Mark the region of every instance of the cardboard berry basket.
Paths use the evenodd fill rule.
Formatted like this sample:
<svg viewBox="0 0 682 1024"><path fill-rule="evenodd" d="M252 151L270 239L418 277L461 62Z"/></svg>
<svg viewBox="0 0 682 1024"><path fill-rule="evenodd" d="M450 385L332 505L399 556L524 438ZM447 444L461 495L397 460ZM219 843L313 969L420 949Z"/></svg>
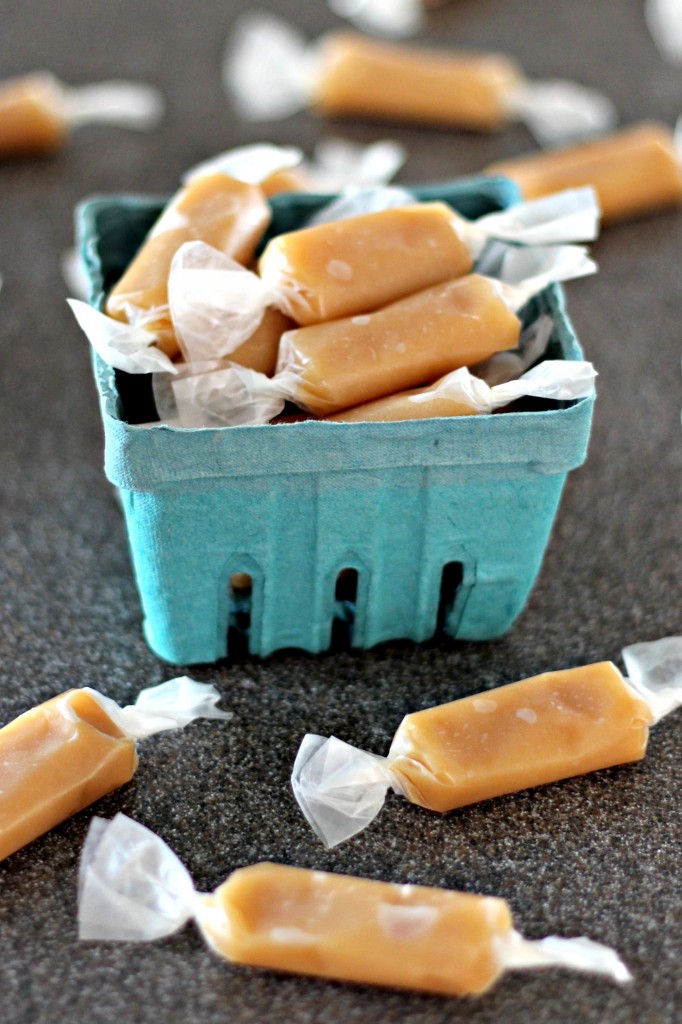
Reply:
<svg viewBox="0 0 682 1024"><path fill-rule="evenodd" d="M439 631L464 640L486 640L505 634L521 611L537 576L567 474L585 460L594 398L497 414L390 423L302 423L191 430L140 424L154 418L149 378L117 372L93 357L105 433L105 473L120 494L149 645L164 660L183 664L214 661L226 656L240 631L252 654L263 655L284 648L324 651L339 627L353 647L366 648L393 638L425 640ZM119 278L164 204L156 198L117 196L91 199L77 211L77 231L90 282L92 303L101 310L106 293ZM515 202L516 188L505 179L477 178L416 190L421 199L442 199L473 219ZM528 316L546 311L555 323L548 358L580 359L583 355L565 310L561 288L553 285L534 300ZM273 199L273 221L268 237L297 227L330 197L291 194ZM234 590L234 575L245 574L250 588Z"/></svg>

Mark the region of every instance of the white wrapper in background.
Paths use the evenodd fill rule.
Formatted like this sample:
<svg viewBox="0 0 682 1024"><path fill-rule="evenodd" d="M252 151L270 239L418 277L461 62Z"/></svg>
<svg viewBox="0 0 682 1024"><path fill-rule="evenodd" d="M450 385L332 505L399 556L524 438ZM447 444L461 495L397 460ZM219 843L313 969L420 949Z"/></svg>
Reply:
<svg viewBox="0 0 682 1024"><path fill-rule="evenodd" d="M682 65L682 0L645 0L644 12L647 25L652 36L661 54L671 63L677 65Z"/></svg>
<svg viewBox="0 0 682 1024"><path fill-rule="evenodd" d="M282 147L267 143L258 143L231 149L223 152L194 166L184 173L181 179L183 185L204 176L220 173L245 183L258 185L274 174L300 166L304 158L302 150L294 147Z"/></svg>
<svg viewBox="0 0 682 1024"><path fill-rule="evenodd" d="M99 312L85 302L69 298L67 301L77 321L93 348L104 362L116 369L135 374L163 371L170 373L176 373L174 365L167 355L155 346L156 337L153 333L145 329L141 323L135 324L122 323Z"/></svg>
<svg viewBox="0 0 682 1024"><path fill-rule="evenodd" d="M567 145L605 133L613 129L618 121L615 107L611 100L598 90L563 80L524 82L508 96L508 110L511 119L522 121L542 147Z"/></svg>
<svg viewBox="0 0 682 1024"><path fill-rule="evenodd" d="M124 81L111 81L76 87L66 87L55 80L59 98L59 109L73 128L88 123L108 123L145 132L155 127L163 118L165 106L163 97L159 90L149 84Z"/></svg>
<svg viewBox="0 0 682 1024"><path fill-rule="evenodd" d="M383 186L348 191L321 208L307 221L306 228L367 214L413 205L418 202L414 194L408 190L399 186Z"/></svg>
<svg viewBox="0 0 682 1024"><path fill-rule="evenodd" d="M128 736L134 739L142 739L160 732L182 728L196 719L230 720L233 716L231 712L222 711L215 706L222 697L213 685L200 683L185 675L141 690L134 704L121 708L115 701L88 687L84 688L100 705L111 720Z"/></svg>
<svg viewBox="0 0 682 1024"><path fill-rule="evenodd" d="M369 188L389 183L407 160L407 150L399 143L390 139L379 140L364 146L338 137L330 137L319 140L315 147L313 159L302 166L316 191L334 193L349 189Z"/></svg>
<svg viewBox="0 0 682 1024"><path fill-rule="evenodd" d="M422 0L328 0L329 7L335 14L348 20L362 30L381 35L398 38L416 35L423 25L423 7Z"/></svg>
<svg viewBox="0 0 682 1024"><path fill-rule="evenodd" d="M79 873L78 900L78 930L80 940L149 942L174 934L193 917L208 944L211 938L201 924L210 912L201 894L197 892L187 869L163 840L148 829L122 814L109 821L101 818L93 818L83 847ZM619 982L631 980L628 970L613 950L586 938L566 939L555 937L532 941L513 930L499 939L496 951L499 963L504 969L521 970L553 966L606 975Z"/></svg>

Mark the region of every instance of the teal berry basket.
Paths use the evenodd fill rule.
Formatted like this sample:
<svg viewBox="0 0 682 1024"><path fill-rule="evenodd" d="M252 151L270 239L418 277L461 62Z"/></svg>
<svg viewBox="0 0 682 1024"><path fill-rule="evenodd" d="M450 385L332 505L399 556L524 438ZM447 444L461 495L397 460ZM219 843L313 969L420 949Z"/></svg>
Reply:
<svg viewBox="0 0 682 1024"><path fill-rule="evenodd" d="M248 645L250 653L263 656L287 647L320 653L338 639L358 649L401 638L423 641L440 632L461 640L486 641L504 635L522 610L538 573L567 474L585 460L594 398L498 414L390 423L301 423L193 430L137 425L155 418L149 378L114 371L94 356L94 369L104 423L106 476L120 493L149 646L159 657L175 664L210 663ZM77 210L77 232L90 283L92 304L102 310L105 294L119 278L164 204L149 197L113 196L89 200ZM512 204L519 198L515 187L505 179L476 178L416 190L421 199L442 199L471 219ZM548 357L575 360L583 357L557 285L537 296L527 314L549 313L554 325ZM295 228L331 197L291 194L274 198L270 236ZM234 590L234 576L250 576L250 589Z"/></svg>

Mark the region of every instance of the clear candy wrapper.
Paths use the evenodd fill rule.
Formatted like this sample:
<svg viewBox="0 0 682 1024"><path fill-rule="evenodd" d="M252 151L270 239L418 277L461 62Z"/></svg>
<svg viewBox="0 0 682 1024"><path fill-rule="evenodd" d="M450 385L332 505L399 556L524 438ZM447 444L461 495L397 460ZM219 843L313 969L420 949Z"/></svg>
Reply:
<svg viewBox="0 0 682 1024"><path fill-rule="evenodd" d="M361 30L397 38L401 38L416 35L423 25L423 7L422 0L328 0L329 8L338 16L348 19Z"/></svg>
<svg viewBox="0 0 682 1024"><path fill-rule="evenodd" d="M122 323L96 310L85 302L74 299L67 299L68 303L77 321L93 348L103 361L114 368L134 374L164 371L170 373L177 372L172 360L155 345L157 339L154 333L145 328L141 319L136 323ZM148 315L152 321L158 313L158 309Z"/></svg>
<svg viewBox="0 0 682 1024"><path fill-rule="evenodd" d="M468 368L462 367L441 380L437 386L428 392L412 396L409 400L414 403L427 402L435 398L447 397L453 401L471 406L478 414L492 413L496 409L502 408L523 397L532 397L555 401L569 401L586 397L592 393L597 374L591 363L579 361L547 360L530 369L517 379L491 386L470 372Z"/></svg>
<svg viewBox="0 0 682 1024"><path fill-rule="evenodd" d="M223 84L241 116L248 120L268 120L288 117L315 103L316 91L326 72L323 41L311 44L293 27L271 14L261 11L252 11L239 18L226 48L223 66ZM565 81L530 82L523 80L508 87L500 101L500 117L508 121L522 120L542 145L557 145L603 133L611 129L616 123L615 109L610 100L596 90ZM349 13L354 10L359 17L381 4L379 0L334 0ZM389 6L399 23L398 8L416 6L396 1Z"/></svg>
<svg viewBox="0 0 682 1024"><path fill-rule="evenodd" d="M552 318L546 315L542 315L530 324L522 332L518 349L495 354L483 363L478 364L473 368L475 375L492 387L518 378L545 354L553 329Z"/></svg>
<svg viewBox="0 0 682 1024"><path fill-rule="evenodd" d="M292 789L305 817L325 846L332 847L362 831L378 815L389 787L411 801L441 813L467 804L618 764L640 760L645 754L650 726L682 704L682 637L671 637L625 648L623 652L629 680L608 662L538 676L407 716L395 736L387 758L356 749L336 737L326 738L310 734L303 738L292 772ZM575 747L563 751L561 718L564 686L573 730L582 729L581 749L584 762L576 759ZM538 752L529 753L527 729L546 730L534 733ZM488 751L478 765L477 743ZM543 761L543 744L548 745L549 761ZM492 745L500 752L493 757L488 748ZM486 743L477 734L484 729Z"/></svg>
<svg viewBox="0 0 682 1024"><path fill-rule="evenodd" d="M501 899L417 886L403 886L272 864L259 864L236 871L213 894L198 894L185 867L160 837L120 813L111 821L94 818L83 849L80 868L78 905L79 937L84 940L151 942L174 933L193 918L202 936L214 952L228 960L288 972L310 974L337 980L406 987L452 995L479 994L493 985L506 970L558 966L607 976L618 982L630 981L630 974L614 950L585 938L529 941L513 928L509 906ZM367 956L358 957L358 940L367 944ZM233 914L240 927L230 924Z"/></svg>
<svg viewBox="0 0 682 1024"><path fill-rule="evenodd" d="M59 105L67 121L74 127L87 123L110 123L137 130L146 131L155 127L162 119L165 106L162 94L154 87L147 84L122 81L112 81L83 86L67 88L54 80L59 92Z"/></svg>
<svg viewBox="0 0 682 1024"><path fill-rule="evenodd" d="M212 684L200 683L185 675L141 690L134 704L122 708L111 699L88 687L84 688L100 705L109 717L126 736L139 740L163 731L183 728L196 719L230 720L233 716L231 712L222 711L215 706L222 696Z"/></svg>
<svg viewBox="0 0 682 1024"><path fill-rule="evenodd" d="M678 0L645 0L644 12L647 25L652 36L661 54L671 63L677 65L682 65L682 3Z"/></svg>
<svg viewBox="0 0 682 1024"><path fill-rule="evenodd" d="M281 147L266 143L253 144L225 151L189 169L181 179L184 185L201 176L222 173L244 182L259 185L281 172L298 170L312 191L335 193L348 188L368 188L383 184L391 180L408 158L404 147L392 140L382 140L363 146L341 138L331 137L317 142L312 160L306 160L302 150L294 147Z"/></svg>
<svg viewBox="0 0 682 1024"><path fill-rule="evenodd" d="M623 649L622 654L630 682L651 708L656 722L682 705L682 636L670 636L659 640L631 645Z"/></svg>

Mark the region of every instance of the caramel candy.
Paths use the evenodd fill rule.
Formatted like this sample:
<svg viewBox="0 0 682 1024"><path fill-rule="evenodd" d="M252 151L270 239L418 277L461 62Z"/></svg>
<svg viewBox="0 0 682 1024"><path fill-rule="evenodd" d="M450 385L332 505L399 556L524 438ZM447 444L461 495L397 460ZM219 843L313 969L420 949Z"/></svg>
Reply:
<svg viewBox="0 0 682 1024"><path fill-rule="evenodd" d="M596 190L605 222L615 222L663 208L679 205L682 200L682 168L672 132L666 126L653 123L645 123L574 147L529 154L523 157L494 163L486 169L486 173L505 176L517 183L525 199L535 199L568 188L590 185Z"/></svg>
<svg viewBox="0 0 682 1024"><path fill-rule="evenodd" d="M63 144L68 134L68 126L61 107L61 95L55 79L47 73L37 73L0 82L0 158L48 153L57 149Z"/></svg>
<svg viewBox="0 0 682 1024"><path fill-rule="evenodd" d="M474 415L477 411L472 405L434 394L440 380L433 385L406 391L347 409L325 418L333 422L386 422L455 416ZM418 395L433 395L429 400L417 403L411 400Z"/></svg>
<svg viewBox="0 0 682 1024"><path fill-rule="evenodd" d="M162 730L180 727L196 717L227 718L232 716L208 706L220 697L215 689L183 677L142 691L136 705L121 709L113 701L88 688L70 690L26 712L0 730L0 761L3 767L3 780L0 789L0 861L103 796L131 780L138 765L136 740Z"/></svg>
<svg viewBox="0 0 682 1024"><path fill-rule="evenodd" d="M592 393L596 373L590 363L568 360L545 360L523 374L513 374L491 387L480 374L505 376L512 367L491 365L489 360L474 368L474 374L463 366L427 387L404 392L355 407L326 418L335 422L393 421L492 413L523 397L529 396L554 401L567 401L582 398ZM492 361L514 356L516 368L522 364L522 354L517 353L499 353Z"/></svg>
<svg viewBox="0 0 682 1024"><path fill-rule="evenodd" d="M278 372L288 371L292 379L292 400L317 416L324 416L368 401L427 383L461 366L481 362L496 352L515 348L519 339L520 321L509 307L499 282L477 275L469 275L400 300L377 312L287 332L281 339Z"/></svg>
<svg viewBox="0 0 682 1024"><path fill-rule="evenodd" d="M645 755L650 725L657 719L645 691L629 684L611 662L548 673L406 716L398 729L386 760L353 748L337 739L307 736L301 745L292 776L293 789L306 818L326 845L332 846L362 830L379 813L389 786L414 803L441 812L608 767L639 760Z"/></svg>
<svg viewBox="0 0 682 1024"><path fill-rule="evenodd" d="M263 862L234 872L212 895L204 897L198 921L213 949L230 961L287 972L376 985L391 986L452 995L476 995L486 990L501 976L504 966L498 940L508 939L513 927L510 910L505 900L413 885L399 885Z"/></svg>
<svg viewBox="0 0 682 1024"><path fill-rule="evenodd" d="M340 33L324 37L320 49L320 71L315 82L311 102L321 113L332 116L356 116L441 125L487 131L501 128L510 119L508 97L523 80L522 72L515 61L503 55L465 52L451 53L380 41L352 33Z"/></svg>
<svg viewBox="0 0 682 1024"><path fill-rule="evenodd" d="M551 672L407 716L400 725L389 751L389 761L410 801L443 812L472 803L643 758L653 717L649 706L631 689L613 663L604 662L568 670Z"/></svg>
<svg viewBox="0 0 682 1024"><path fill-rule="evenodd" d="M372 311L406 296L468 273L473 263L470 249L457 230L458 215L444 203L435 202L400 207L338 220L278 236L270 241L259 262L259 272L266 286L278 295L278 306L300 325L309 325Z"/></svg>
<svg viewBox="0 0 682 1024"><path fill-rule="evenodd" d="M180 246L187 241L201 240L245 266L250 262L270 219L270 209L260 188L217 173L194 178L171 200L124 274L107 298L106 313L121 322L141 321L148 330L156 334L158 347L172 358L179 354L179 349L168 310L167 282L173 257Z"/></svg>
<svg viewBox="0 0 682 1024"><path fill-rule="evenodd" d="M3 782L0 794L0 859L3 859L106 794L130 781L137 767L138 761L134 740L123 733L107 715L94 697L88 691L73 689L27 712L0 730L0 748L3 765Z"/></svg>
<svg viewBox="0 0 682 1024"><path fill-rule="evenodd" d="M297 167L280 170L270 175L259 185L264 194L269 198L279 194L309 192L314 190L312 181L302 168Z"/></svg>
<svg viewBox="0 0 682 1024"><path fill-rule="evenodd" d="M556 965L606 974L619 981L629 980L629 973L613 950L584 939L527 941L514 929L509 905L501 899L419 886L393 884L264 862L235 871L212 895L198 895L185 867L161 839L142 826L120 814L111 821L93 820L82 853L79 890L79 934L82 939L148 941L172 934L192 918L214 951L232 962L343 981L399 987L450 995L476 995L488 989L508 969Z"/></svg>
<svg viewBox="0 0 682 1024"><path fill-rule="evenodd" d="M269 306L265 311L262 321L251 337L229 355L229 361L270 376L274 374L277 362L281 336L292 327L292 321L278 310Z"/></svg>

